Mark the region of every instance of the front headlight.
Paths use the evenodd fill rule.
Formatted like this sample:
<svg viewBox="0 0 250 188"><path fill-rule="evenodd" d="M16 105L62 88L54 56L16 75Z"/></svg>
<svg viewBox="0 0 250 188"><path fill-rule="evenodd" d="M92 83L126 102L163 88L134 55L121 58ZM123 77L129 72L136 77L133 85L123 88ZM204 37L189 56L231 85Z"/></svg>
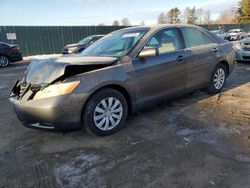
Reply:
<svg viewBox="0 0 250 188"><path fill-rule="evenodd" d="M71 47L73 48L68 48L68 52L70 53L74 53L74 52L78 51L79 48L77 47Z"/></svg>
<svg viewBox="0 0 250 188"><path fill-rule="evenodd" d="M76 82L62 83L51 85L41 90L36 93L33 99L39 99L51 97L62 95L68 94L72 93L75 88L80 84L80 81L74 81Z"/></svg>
<svg viewBox="0 0 250 188"><path fill-rule="evenodd" d="M234 48L235 46L235 50L241 50L242 48L240 43L236 43L238 44L235 44Z"/></svg>

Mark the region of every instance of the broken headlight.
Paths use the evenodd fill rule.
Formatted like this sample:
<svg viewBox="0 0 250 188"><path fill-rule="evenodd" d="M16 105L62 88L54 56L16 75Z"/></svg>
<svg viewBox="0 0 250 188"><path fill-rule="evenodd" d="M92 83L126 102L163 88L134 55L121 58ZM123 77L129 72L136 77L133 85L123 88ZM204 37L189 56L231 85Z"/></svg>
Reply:
<svg viewBox="0 0 250 188"><path fill-rule="evenodd" d="M41 90L36 93L33 99L39 99L51 97L62 95L68 94L72 93L75 88L80 84L80 81L73 81L75 82L63 83L62 83L51 85Z"/></svg>

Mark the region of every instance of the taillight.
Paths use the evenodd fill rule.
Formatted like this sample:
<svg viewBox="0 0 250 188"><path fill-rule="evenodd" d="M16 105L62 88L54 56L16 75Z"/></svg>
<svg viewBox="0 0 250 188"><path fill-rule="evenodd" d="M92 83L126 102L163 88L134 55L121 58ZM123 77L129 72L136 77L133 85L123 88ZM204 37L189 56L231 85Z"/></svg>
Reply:
<svg viewBox="0 0 250 188"><path fill-rule="evenodd" d="M12 51L16 51L15 52L20 50L20 47L19 46L15 46L11 48Z"/></svg>

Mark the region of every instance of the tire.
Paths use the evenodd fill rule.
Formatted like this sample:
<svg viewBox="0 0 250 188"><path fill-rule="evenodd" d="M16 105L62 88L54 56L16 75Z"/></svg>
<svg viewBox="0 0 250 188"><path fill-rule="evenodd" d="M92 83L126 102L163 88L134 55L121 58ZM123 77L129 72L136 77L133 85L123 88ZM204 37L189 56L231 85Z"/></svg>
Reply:
<svg viewBox="0 0 250 188"><path fill-rule="evenodd" d="M10 62L10 61L6 56L0 55L0 69L1 67L5 67L9 66Z"/></svg>
<svg viewBox="0 0 250 188"><path fill-rule="evenodd" d="M223 64L221 64L221 63L217 65L211 76L209 85L208 90L209 93L216 94L221 92L225 84L228 73L227 69L224 64L223 66Z"/></svg>
<svg viewBox="0 0 250 188"><path fill-rule="evenodd" d="M87 132L93 135L102 136L107 136L113 134L118 131L124 127L128 112L128 107L127 102L125 98L119 91L109 88L105 88L98 91L90 97L86 104L82 114L82 118L83 126ZM105 106L106 103L106 108Z"/></svg>

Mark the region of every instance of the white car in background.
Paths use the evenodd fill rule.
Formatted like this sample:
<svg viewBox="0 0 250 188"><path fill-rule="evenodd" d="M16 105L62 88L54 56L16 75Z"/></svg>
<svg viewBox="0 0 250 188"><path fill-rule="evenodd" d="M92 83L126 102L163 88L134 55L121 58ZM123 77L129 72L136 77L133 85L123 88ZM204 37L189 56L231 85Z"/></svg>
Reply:
<svg viewBox="0 0 250 188"><path fill-rule="evenodd" d="M225 31L219 30L210 30L210 32L214 34L220 38L224 40L228 39L227 38L227 33L223 32Z"/></svg>
<svg viewBox="0 0 250 188"><path fill-rule="evenodd" d="M245 38L247 38L247 36L246 32L242 29L231 29L233 30L229 30L227 35L227 39L230 40L241 40Z"/></svg>

